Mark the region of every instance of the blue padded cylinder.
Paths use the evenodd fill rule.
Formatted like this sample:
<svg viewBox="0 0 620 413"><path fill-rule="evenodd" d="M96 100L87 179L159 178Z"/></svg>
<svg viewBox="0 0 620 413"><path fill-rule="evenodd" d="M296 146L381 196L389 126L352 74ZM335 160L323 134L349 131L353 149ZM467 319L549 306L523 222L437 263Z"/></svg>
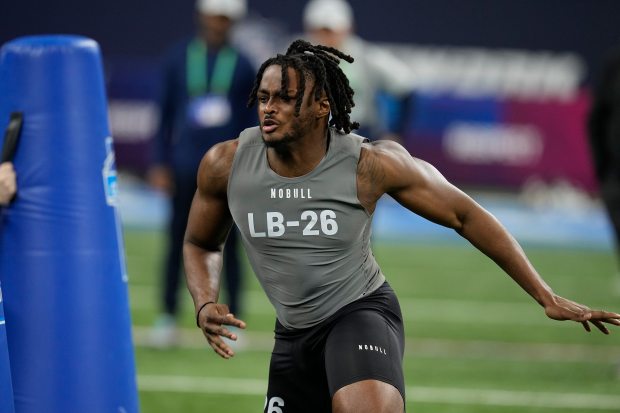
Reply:
<svg viewBox="0 0 620 413"><path fill-rule="evenodd" d="M127 413L139 411L122 239L116 209L114 157L107 116L107 107L99 47L95 41L80 36L31 36L17 39L5 44L0 50L0 126L5 127L11 112L20 111L24 113L24 123L14 162L17 174L18 194L11 206L2 210L0 241L0 270L16 413L62 412L67 413Z"/></svg>
<svg viewBox="0 0 620 413"><path fill-rule="evenodd" d="M5 413L14 413L13 389L12 386L10 364L8 350L8 345L6 333L5 320L3 308L1 283L0 286L0 412Z"/></svg>

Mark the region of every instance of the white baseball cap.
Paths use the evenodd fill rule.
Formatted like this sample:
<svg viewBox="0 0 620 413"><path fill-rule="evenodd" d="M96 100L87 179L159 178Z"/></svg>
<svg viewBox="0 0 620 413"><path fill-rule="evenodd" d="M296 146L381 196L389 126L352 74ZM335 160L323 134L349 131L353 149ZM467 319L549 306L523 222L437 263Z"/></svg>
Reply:
<svg viewBox="0 0 620 413"><path fill-rule="evenodd" d="M353 12L349 3L344 0L310 0L307 4L304 11L303 20L304 24L307 29L320 29L324 28L336 31L349 30L353 25Z"/></svg>
<svg viewBox="0 0 620 413"><path fill-rule="evenodd" d="M233 20L238 20L244 17L247 11L247 5L246 0L197 0L196 5L197 10L203 14L225 16Z"/></svg>

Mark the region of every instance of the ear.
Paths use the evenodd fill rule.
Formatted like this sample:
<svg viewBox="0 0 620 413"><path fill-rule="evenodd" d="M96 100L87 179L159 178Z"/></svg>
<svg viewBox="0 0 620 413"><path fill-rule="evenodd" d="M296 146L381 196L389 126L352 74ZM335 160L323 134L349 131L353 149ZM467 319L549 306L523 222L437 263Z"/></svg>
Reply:
<svg viewBox="0 0 620 413"><path fill-rule="evenodd" d="M317 112L316 114L317 118L328 117L330 113L331 109L330 105L329 100L326 96L322 96L318 102L319 107Z"/></svg>

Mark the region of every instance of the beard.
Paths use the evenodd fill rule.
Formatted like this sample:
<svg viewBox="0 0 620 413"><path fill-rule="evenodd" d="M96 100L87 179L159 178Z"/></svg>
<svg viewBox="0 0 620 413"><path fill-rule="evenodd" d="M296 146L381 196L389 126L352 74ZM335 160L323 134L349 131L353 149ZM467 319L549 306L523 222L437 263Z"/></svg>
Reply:
<svg viewBox="0 0 620 413"><path fill-rule="evenodd" d="M263 142L267 148L271 148L275 150L279 155L285 156L289 152L289 148L295 143L300 140L303 135L303 126L301 121L297 120L291 123L291 131L284 134L280 139L273 141L267 141L261 132L261 137Z"/></svg>

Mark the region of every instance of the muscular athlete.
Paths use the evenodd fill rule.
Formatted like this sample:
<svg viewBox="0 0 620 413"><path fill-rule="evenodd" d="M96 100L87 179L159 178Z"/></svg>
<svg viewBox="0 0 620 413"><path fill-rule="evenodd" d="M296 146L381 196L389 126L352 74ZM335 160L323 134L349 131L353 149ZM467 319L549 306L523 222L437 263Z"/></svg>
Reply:
<svg viewBox="0 0 620 413"><path fill-rule="evenodd" d="M429 163L411 156L400 144L390 141L369 142L349 132L357 126L348 117L353 95L344 76L333 67L341 59L351 59L335 50L296 40L286 53L269 60L261 67L251 99L257 103L260 128L247 130L238 138L215 146L203 158L198 175L198 189L193 201L185 238L184 254L188 285L197 313L197 323L214 351L225 359L235 355L223 338L237 338L225 326L246 327L245 323L229 313L227 306L218 302L222 247L234 219L240 229L255 272L276 310L276 342L272 356L267 403L273 403L284 412L404 412L404 394L402 374L402 320L396 299L369 251L369 244L364 230L355 235L334 233L334 226L346 225L347 217L339 213L340 204L370 221L380 196L387 193L410 211L436 223L453 229L493 260L555 320L571 320L581 323L588 332L591 324L605 334L609 333L605 323L620 325L620 314L597 310L556 295L535 270L516 241L494 217L463 192L451 184ZM244 178L259 186L262 179L292 184L321 179L322 175L336 172L332 177L346 175L346 168L351 170L352 187L357 199L323 199L312 187L311 200L319 221L324 218L325 226L312 236L302 237L301 232L305 224L272 212L263 225L263 199L242 198L241 188L256 196L251 186L243 187ZM348 336L368 333L388 337L383 345L370 346L377 361L369 362L364 371L353 371L364 359L347 364L344 345L359 347L359 357L366 357L363 344L347 340ZM354 272L344 278L331 270L350 255L358 253L362 251L361 276ZM312 260L328 269L326 282L314 280L321 277ZM266 170L263 177L248 176L255 170ZM329 299L344 290L342 301ZM272 202L283 208L286 204L277 197ZM355 263L348 263L342 271L348 271ZM295 262L299 267L294 273L290 270ZM341 250L348 251L344 257L337 256ZM323 217L318 211L333 211ZM357 245L347 250L347 242ZM334 156L344 154L336 163ZM332 363L342 363L336 370Z"/></svg>

